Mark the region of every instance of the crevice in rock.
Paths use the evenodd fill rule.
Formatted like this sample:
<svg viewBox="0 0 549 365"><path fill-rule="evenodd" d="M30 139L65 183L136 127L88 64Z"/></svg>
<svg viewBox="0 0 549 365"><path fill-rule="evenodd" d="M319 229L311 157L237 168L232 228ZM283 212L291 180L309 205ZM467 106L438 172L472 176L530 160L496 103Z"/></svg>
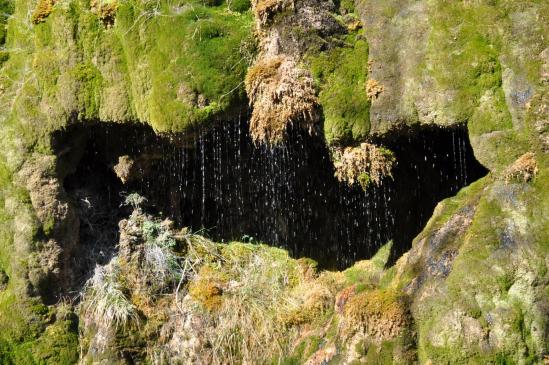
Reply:
<svg viewBox="0 0 549 365"><path fill-rule="evenodd" d="M302 131L290 130L288 140L277 147L254 145L248 133L248 116L233 122L220 123L211 130L202 132L194 142L183 144L180 139L158 136L145 125L123 125L107 123L74 126L56 136L60 170L67 191L79 208L81 229L81 247L87 262L81 265L82 279L98 263L103 263L112 255L117 238L117 223L128 211L122 206L123 192L136 192L148 198L148 212L171 218L177 225L185 226L221 241L239 240L263 242L288 249L294 257L306 256L317 260L323 268L338 269L348 267L357 260L369 258L384 244L393 239L391 263L411 247L412 239L421 231L439 201L455 194L458 190L486 174L486 170L475 160L464 125L451 128L421 127L390 134L376 142L392 150L397 159L392 178L385 178L379 186L372 185L364 191L359 185L348 186L335 178L329 151L322 139ZM74 146L66 145L71 141L77 141Z"/></svg>

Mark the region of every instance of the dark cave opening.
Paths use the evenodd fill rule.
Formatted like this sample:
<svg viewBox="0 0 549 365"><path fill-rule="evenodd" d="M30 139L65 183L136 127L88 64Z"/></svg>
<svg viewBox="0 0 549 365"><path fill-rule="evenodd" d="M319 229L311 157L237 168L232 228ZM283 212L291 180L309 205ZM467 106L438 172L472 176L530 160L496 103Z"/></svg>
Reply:
<svg viewBox="0 0 549 365"><path fill-rule="evenodd" d="M452 128L424 127L400 131L377 141L394 151L397 161L392 178L386 178L380 186L371 186L365 192L359 185L350 187L335 178L329 151L322 139L297 130L291 132L287 142L277 147L255 146L248 136L248 121L244 118L236 122L219 123L215 128L201 133L194 141L185 143L176 138L155 135L151 129L143 125L124 125L101 123L72 127L56 136L57 151L70 150L59 164L76 165L64 180L64 186L81 211L81 245L109 257L114 251L118 221L130 213L122 206L123 192L136 192L148 198L148 209L153 213L168 217L181 226L188 226L218 241L242 240L263 242L288 249L293 257L309 257L318 261L322 268L339 269L352 265L355 261L371 257L384 244L393 239L391 258L392 263L411 247L412 240L425 225L438 202L486 174L486 170L476 161L464 125ZM128 180L123 184L114 171L123 159L127 159ZM74 140L72 148L66 144Z"/></svg>

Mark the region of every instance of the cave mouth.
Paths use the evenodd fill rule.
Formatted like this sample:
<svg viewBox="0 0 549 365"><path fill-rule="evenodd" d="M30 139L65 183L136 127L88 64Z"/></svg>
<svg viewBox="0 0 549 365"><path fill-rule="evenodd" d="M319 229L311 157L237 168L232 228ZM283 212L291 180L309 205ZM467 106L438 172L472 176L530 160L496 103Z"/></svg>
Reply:
<svg viewBox="0 0 549 365"><path fill-rule="evenodd" d="M54 143L59 155L64 154L59 163L65 169L64 187L81 209L81 246L100 252L106 257L113 254L117 240L117 221L130 213L121 205L124 193L136 192L147 198L149 212L173 219L177 225L186 226L219 241L235 240L266 243L288 249L292 256L314 258L323 269L344 269L359 260L372 257L380 247L392 240L391 263L411 247L413 238L422 230L440 200L455 195L458 190L485 175L487 171L474 157L465 125L450 128L418 127L392 133L377 142L394 151L397 163L393 170L393 178L385 178L380 186L372 186L365 190L358 186L348 186L335 178L328 148L322 138L296 130L290 131L288 141L274 148L253 144L249 136L247 117L231 122L219 123L212 129L202 132L191 142L156 135L148 126L107 123L75 125L57 134ZM114 172L125 158L132 162L134 171L123 184ZM90 205L99 211L84 209Z"/></svg>

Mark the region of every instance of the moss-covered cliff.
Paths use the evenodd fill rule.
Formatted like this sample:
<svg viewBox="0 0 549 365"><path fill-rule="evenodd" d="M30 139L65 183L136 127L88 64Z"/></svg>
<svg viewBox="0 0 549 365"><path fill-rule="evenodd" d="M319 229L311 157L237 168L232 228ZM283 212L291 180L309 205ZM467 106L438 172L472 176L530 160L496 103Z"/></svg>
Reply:
<svg viewBox="0 0 549 365"><path fill-rule="evenodd" d="M333 2L329 0L271 1L145 1L15 0L1 2L0 27L0 197L0 364L70 364L78 362L166 362L169 357L185 362L336 363L452 363L535 364L547 361L549 337L549 168L549 4L545 1L457 1L365 0ZM131 125L146 124L175 143L193 139L197 131L228 121L251 108L251 135L257 142L276 144L285 139L290 124L323 137L336 159L345 149L378 144L388 136L404 136L422 125L467 125L475 156L491 173L440 204L410 251L390 267L389 245L370 261L359 262L344 272L317 272L308 260L294 260L278 249L248 244L218 245L194 235L176 233L172 227L143 226L144 220L159 224L155 217L134 213L133 247L121 239L119 258L96 269L114 288L109 297L126 309L126 315L108 323L98 322L111 314L86 304L98 287L84 286L78 269L81 241L79 204L64 188L64 178L75 171L84 151L79 136L56 147L56 134L72 125L111 122ZM148 246L182 266L189 262L193 270L166 276L158 289L141 273L141 258ZM349 168L363 169L366 177L377 161L366 159L364 166L349 158ZM173 241L158 246L158 234L173 235Z"/></svg>

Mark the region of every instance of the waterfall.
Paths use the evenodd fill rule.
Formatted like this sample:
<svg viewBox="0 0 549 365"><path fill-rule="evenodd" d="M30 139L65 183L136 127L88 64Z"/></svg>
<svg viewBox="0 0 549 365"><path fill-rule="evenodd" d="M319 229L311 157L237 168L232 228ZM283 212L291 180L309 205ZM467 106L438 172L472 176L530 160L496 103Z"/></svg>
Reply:
<svg viewBox="0 0 549 365"><path fill-rule="evenodd" d="M455 194L459 189L484 175L487 171L475 160L464 125L453 128L419 127L384 137L376 142L392 150L396 158L392 177L383 178L380 185L371 184L365 191L357 184L352 187L335 179L330 153L323 139L300 130L290 130L286 141L276 146L254 145L248 133L248 115L243 115L233 121L219 122L215 127L198 133L194 138L184 134L182 141L157 135L148 127L99 123L84 128L76 126L56 138L62 141L73 133L86 135L85 152L74 174L66 179L65 186L70 195L82 190L98 195L108 193L108 199L115 198L123 191L139 193L147 198L150 211L170 218L181 226L185 226L220 241L239 240L261 242L286 248L295 257L310 257L317 260L324 268L344 268L361 259L369 258L383 245L392 240L394 259L410 248L412 240L422 229L439 201ZM137 178L122 185L113 172L113 167L123 155L129 155L140 169ZM117 206L121 202L113 201L109 206ZM97 176L106 176L99 184Z"/></svg>
<svg viewBox="0 0 549 365"><path fill-rule="evenodd" d="M234 123L226 122L210 130L201 132L194 145L178 154L186 156L184 166L171 167L180 177L180 189L183 193L181 208L182 224L189 225L195 230L204 230L214 238L221 240L255 240L289 249L293 255L313 257L330 267L343 267L351 264L357 259L369 257L383 244L402 235L409 241L425 223L437 202L470 182L466 174L468 161L466 157L467 141L466 130L433 131L437 136L444 135L442 139L420 133L388 144L397 154L398 165L393 179L387 177L380 186L371 185L365 192L358 186L348 186L335 180L329 152L322 139L292 129L286 142L276 146L254 145L249 136L247 117L240 117ZM403 224L409 227L401 231Z"/></svg>

